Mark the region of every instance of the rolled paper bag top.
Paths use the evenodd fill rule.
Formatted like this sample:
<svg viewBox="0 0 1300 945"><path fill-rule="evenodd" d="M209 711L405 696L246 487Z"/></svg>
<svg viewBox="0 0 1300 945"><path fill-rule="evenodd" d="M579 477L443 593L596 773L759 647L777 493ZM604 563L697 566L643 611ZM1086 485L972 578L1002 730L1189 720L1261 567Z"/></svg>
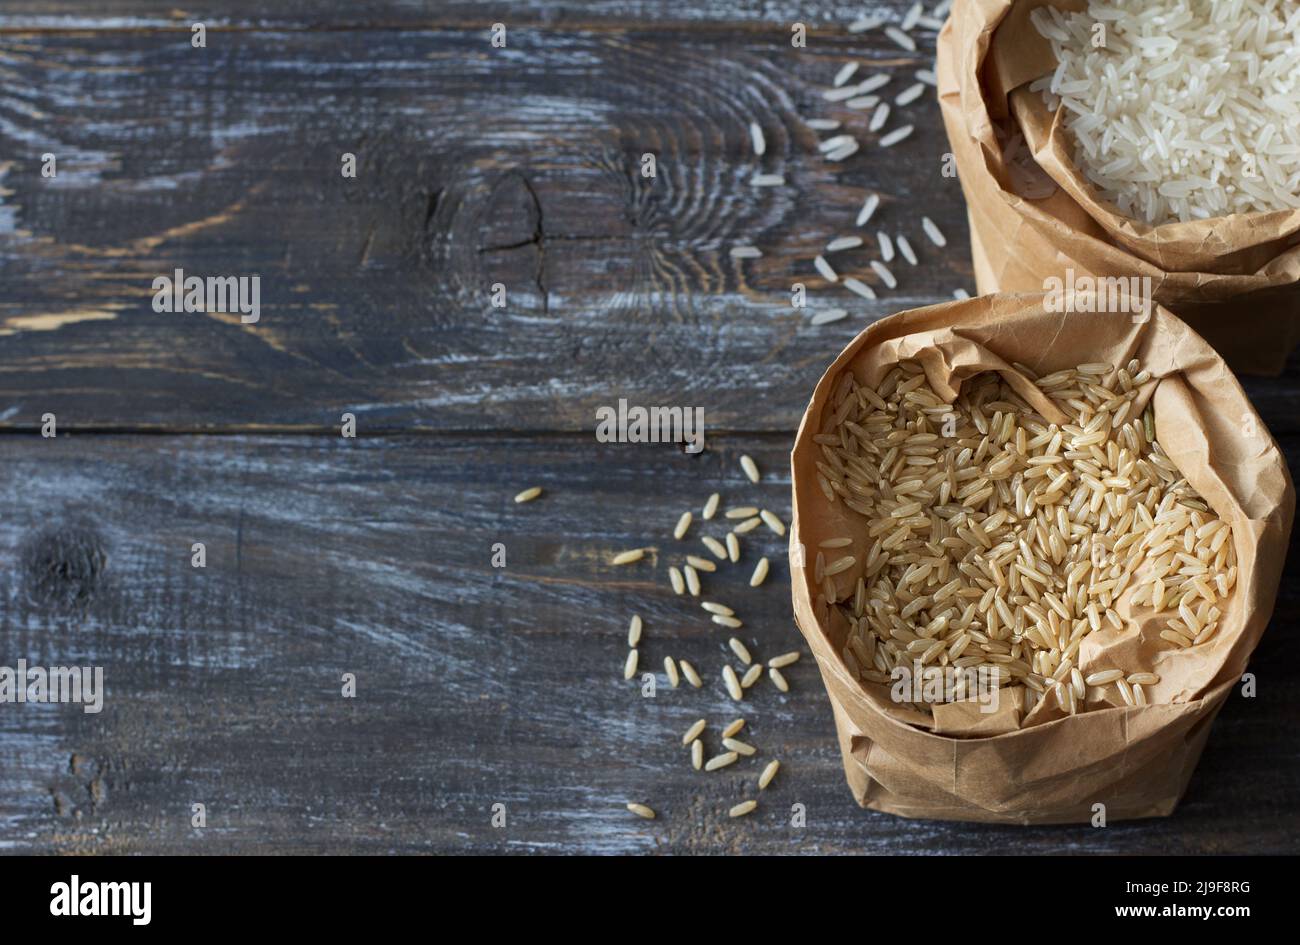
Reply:
<svg viewBox="0 0 1300 945"><path fill-rule="evenodd" d="M1034 23L1034 10L1051 7L1070 15L1088 10L1088 0L974 0L956 5L939 38L937 70L941 108L970 214L974 266L980 292L1039 292L1047 277L1074 270L1081 275L1143 279L1153 298L1187 320L1241 371L1277 374L1300 337L1300 207L1218 215L1183 221L1149 223L1123 211L1104 197L1076 163L1076 137L1066 123L1078 113L1064 106L1050 109L1038 84L1059 66L1051 42ZM1278 142L1276 133L1271 144L1286 174L1289 144ZM1116 135L1115 123L1098 113L1096 135ZM1278 113L1278 128L1297 127L1295 116ZM1226 146L1229 161L1242 159L1234 144ZM1150 57L1141 68L1166 61ZM1172 179L1161 186L1184 186Z"/></svg>
<svg viewBox="0 0 1300 945"><path fill-rule="evenodd" d="M989 296L905 312L874 324L850 343L819 381L793 447L792 583L796 620L817 658L833 704L849 781L862 804L911 816L1021 822L1060 822L1085 818L1090 802L1110 797L1116 817L1168 814L1186 785L1213 716L1247 664L1273 609L1294 510L1294 494L1284 458L1220 356L1178 318L1157 305L1146 313L1065 311L1043 296ZM992 672L993 692L950 688L962 668Z"/></svg>

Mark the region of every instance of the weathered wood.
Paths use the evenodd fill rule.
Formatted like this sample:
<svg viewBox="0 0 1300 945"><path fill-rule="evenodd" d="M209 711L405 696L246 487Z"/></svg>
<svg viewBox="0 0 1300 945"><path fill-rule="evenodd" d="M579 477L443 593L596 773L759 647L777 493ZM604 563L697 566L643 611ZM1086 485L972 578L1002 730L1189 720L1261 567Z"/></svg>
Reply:
<svg viewBox="0 0 1300 945"><path fill-rule="evenodd" d="M375 852L384 851L789 852L1282 852L1300 828L1300 771L1293 743L1300 683L1288 633L1300 619L1300 560L1293 549L1274 624L1253 660L1260 697L1231 699L1215 728L1186 800L1173 819L1093 828L1014 829L910 822L857 810L846 787L819 674L792 624L781 540L763 528L745 539L742 563L706 577L706 594L733 605L746 624L738 634L761 659L798 647L806 657L788 672L793 692L781 696L765 679L739 709L725 696L719 676L729 634L668 588L664 568L721 525L699 523L680 544L670 534L676 515L718 489L726 504L755 503L788 515L787 437L717 438L696 458L666 446L600 445L585 437L399 437L345 442L313 437L6 437L0 484L0 663L102 664L109 693L103 713L88 716L75 707L0 706L0 844L24 852ZM759 756L716 775L692 771L679 736L698 717L709 719L711 748L721 725L742 714ZM660 676L654 699L621 678L630 614L644 618L643 665ZM724 817L772 756L784 766L756 816L737 824ZM668 688L660 666L664 655L690 658L707 681L704 690ZM636 566L610 567L612 552L645 544L658 551ZM773 574L760 590L745 584L759 551L773 558ZM743 478L736 459L741 451L754 455L766 475L758 487ZM102 550L108 564L95 582L85 567L57 568ZM621 809L628 799L653 804L661 818L649 825ZM542 499L517 507L510 497L529 483L545 487ZM54 570L81 593L65 594L35 576ZM190 803L206 803L209 827L190 829ZM207 542L208 569L189 566L193 541ZM786 826L794 802L808 807L807 829ZM339 695L343 672L357 674L357 699ZM507 804L508 828L489 825L494 803ZM506 548L507 567L490 566L495 542ZM1287 453L1300 461L1300 440L1291 438Z"/></svg>
<svg viewBox="0 0 1300 945"><path fill-rule="evenodd" d="M232 33L215 48L195 51L174 33L30 34L0 41L0 71L10 92L0 111L1 426L33 430L44 412L80 429L326 430L352 411L367 430L590 430L595 408L625 396L639 403L702 406L715 429L792 430L819 373L848 339L873 317L949 298L954 287L972 285L959 185L938 172L946 144L932 99L908 107L919 132L882 160L872 146L840 167L822 161L801 116L834 115L865 126L864 114L823 102L819 93L845 54L792 50L781 37L690 31L528 33L495 53L468 32ZM901 286L869 304L813 274L810 261L828 239L847 232L867 191L885 195L871 228L910 232L924 265L894 264ZM155 313L152 281L179 268L191 275L260 275L262 319L244 326L235 315ZM1292 388L1262 381L1251 388L1270 426L1296 429ZM897 89L926 56L906 57L872 33L859 40L863 60L896 72ZM808 284L814 306L847 306L850 319L817 329L789 304L794 281ZM921 212L936 218L951 240L943 253L930 246L915 226ZM765 127L770 149L762 162L751 156L746 128L752 119ZM752 188L747 182L758 169L786 174L786 188ZM865 250L835 256L836 267L861 274L871 256ZM767 255L737 263L727 250L750 241ZM358 155L358 179L341 177L340 154ZM41 177L42 153L59 158L58 178ZM639 174L643 153L657 155L657 178ZM496 282L508 291L504 310L490 305Z"/></svg>
<svg viewBox="0 0 1300 945"><path fill-rule="evenodd" d="M363 0L327 5L314 0L282 0L274 4L260 4L252 0L225 0L218 9L183 9L153 0L104 0L91 5L81 0L11 0L0 14L0 29L16 30L89 29L145 30L156 29L186 29L195 21L219 28L258 29L424 29L438 27L487 30L493 23L504 22L511 30L521 28L558 30L660 26L682 26L698 30L775 31L787 36L791 23L806 23L818 40L844 35L846 25L862 13L879 12L896 20L910 3L854 3L851 12L834 0L786 0L777 3L740 0L514 0L507 4L488 5L461 0Z"/></svg>
<svg viewBox="0 0 1300 945"><path fill-rule="evenodd" d="M791 429L821 368L869 317L944 299L970 281L958 184L937 173L945 142L932 99L911 105L923 129L888 161L823 162L800 115L866 116L821 101L819 92L844 57L794 50L780 37L685 32L527 34L495 53L467 31L234 33L204 51L169 33L20 36L0 42L0 68L11 93L0 128L3 194L0 236L4 425L31 429L46 410L87 429L326 429L349 409L370 429L589 429L594 408L617 397L705 406L714 426L739 429ZM827 239L849 230L868 187L887 195L874 223L910 233L926 265L900 272L901 288L873 305L823 283L810 263ZM159 314L151 309L153 279L180 267L192 275L261 275L262 316L253 326L227 315ZM793 282L807 282L814 306L844 305L854 317L819 330L789 304ZM945 227L957 250L941 254L928 246L912 219L921 210ZM884 66L920 66L874 39L863 41L862 57ZM749 121L765 126L770 150L761 162L749 153ZM787 175L786 188L753 188L747 181L758 169ZM758 261L734 262L728 248L752 241L768 254ZM836 258L846 272L867 268L866 251ZM59 155L59 178L42 179L40 155ZM358 179L340 176L342 153L358 154ZM643 153L657 155L657 177L640 176ZM509 292L505 310L489 304L497 281ZM762 416L752 409L755 386L765 394Z"/></svg>

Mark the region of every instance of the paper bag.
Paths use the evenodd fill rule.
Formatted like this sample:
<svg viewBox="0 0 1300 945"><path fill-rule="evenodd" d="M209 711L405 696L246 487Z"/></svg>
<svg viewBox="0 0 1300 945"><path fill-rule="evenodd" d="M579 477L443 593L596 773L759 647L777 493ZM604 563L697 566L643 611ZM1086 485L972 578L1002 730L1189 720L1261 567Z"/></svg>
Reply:
<svg viewBox="0 0 1300 945"><path fill-rule="evenodd" d="M817 660L834 712L846 774L854 795L862 806L911 817L1018 823L1086 822L1101 802L1108 820L1169 815L1185 790L1212 721L1241 675L1269 619L1276 596L1294 512L1295 496L1284 458L1221 357L1180 319L1158 306L1145 317L1121 313L1047 312L1042 295L994 295L905 312L875 323L851 342L822 377L802 420L792 455L793 515L790 546L795 619ZM1152 404L1158 442L1216 514L1231 526L1239 572L1215 637L1185 650L1171 647L1138 632L1132 618L1098 668L1119 654L1130 672L1156 672L1162 679L1148 691L1149 706L1113 705L1073 715L1020 719L1014 709L1001 719L963 718L958 708L939 720L891 699L887 685L856 680L841 659L847 624L836 608L820 603L811 561L821 540L866 530L842 502L829 503L816 482L823 413L844 370L852 371L861 383L875 384L894 362L914 358L924 366L932 388L951 403L966 379L996 369L1011 385L1029 384L1013 363L1023 364L1041 376L1085 362L1126 363L1135 357L1153 374L1139 405ZM852 587L864 566L860 564L835 578ZM1116 606L1123 615L1131 588ZM1081 670L1090 671L1081 649Z"/></svg>
<svg viewBox="0 0 1300 945"><path fill-rule="evenodd" d="M1049 112L1038 93L1029 93L1027 85L1057 66L1051 47L1028 20L1031 9L1049 4L1068 11L1086 9L1086 0L965 0L956 4L938 39L937 71L941 109L968 208L976 282L979 292L1044 292L1048 277L1065 278L1068 269L1082 276L1149 278L1153 298L1179 315L1212 344L1237 372L1279 374L1291 350L1300 342L1300 210L1236 215L1154 227L1126 217L1099 198L1073 162L1073 146L1061 115ZM1028 188L1020 162L1007 158L1007 134L1022 134L1043 186Z"/></svg>

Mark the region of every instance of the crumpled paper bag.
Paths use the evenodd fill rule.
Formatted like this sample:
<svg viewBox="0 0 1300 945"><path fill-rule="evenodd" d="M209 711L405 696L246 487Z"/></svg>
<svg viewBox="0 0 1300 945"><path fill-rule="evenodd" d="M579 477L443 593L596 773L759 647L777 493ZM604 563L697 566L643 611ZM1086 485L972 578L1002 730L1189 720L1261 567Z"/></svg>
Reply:
<svg viewBox="0 0 1300 945"><path fill-rule="evenodd" d="M1070 12L1086 9L1086 0L961 0L946 23L938 40L937 71L941 109L967 203L976 281L979 292L1044 292L1047 277L1063 277L1067 268L1087 276L1151 278L1152 295L1202 334L1239 373L1278 374L1300 338L1300 209L1151 226L1121 215L1099 198L1073 163L1073 146L1061 115L1049 112L1038 93L1029 93L1027 85L1057 66L1049 43L1030 23L1029 12L1047 4ZM996 128L1019 131L1045 178L1045 188L1031 190L1017 183L1018 167L1008 166Z"/></svg>
<svg viewBox="0 0 1300 945"><path fill-rule="evenodd" d="M993 295L905 312L873 324L850 343L821 378L802 421L792 454L793 508L791 539L793 602L796 620L817 661L832 704L847 778L860 805L909 817L1020 823L1084 822L1102 802L1109 820L1168 815L1177 806L1204 744L1211 722L1240 678L1272 612L1293 519L1295 495L1284 458L1221 357L1182 321L1158 305L1145 320L1125 313L1047 312L1042 295ZM1143 629L1146 622L1122 597L1116 609L1126 620L1126 630L1087 637L1079 658L1082 672L1118 666L1161 675L1144 708L1117 705L1070 716L1048 711L1021 717L1013 704L997 719L953 709L936 718L891 700L888 686L853 679L840 657L848 626L836 610L819 603L811 561L821 540L845 534L865 539L866 521L841 504L827 502L816 482L819 448L813 441L842 371L852 370L861 382L875 385L894 362L918 359L937 394L954 401L965 379L996 369L1025 396L1035 389L1012 364L1019 361L1041 376L1088 361L1124 364L1136 356L1152 374L1139 405L1154 404L1156 437L1195 489L1232 528L1239 575L1215 637L1189 650L1174 649ZM861 564L835 577L840 593L856 584Z"/></svg>

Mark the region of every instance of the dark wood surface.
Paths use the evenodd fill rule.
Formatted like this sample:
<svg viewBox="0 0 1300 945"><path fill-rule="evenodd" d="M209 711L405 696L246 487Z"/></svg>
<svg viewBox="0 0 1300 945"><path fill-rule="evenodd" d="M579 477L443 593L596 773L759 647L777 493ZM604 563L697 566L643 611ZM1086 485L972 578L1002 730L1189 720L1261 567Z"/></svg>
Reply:
<svg viewBox="0 0 1300 945"><path fill-rule="evenodd" d="M845 785L829 707L810 656L791 669L789 695L761 682L738 714L718 679L727 637L666 585L675 516L717 492L789 515L788 453L797 421L823 367L868 320L973 289L959 186L937 171L946 140L930 97L909 107L918 133L885 160L872 148L836 169L820 160L804 117L866 118L821 101L820 91L848 58L895 73L895 93L932 57L932 39L909 56L875 33L852 38L834 4L684 3L222 3L203 51L189 47L188 16L147 0L17 0L0 11L0 474L0 663L102 664L109 695L99 716L68 706L0 706L0 849L9 852L914 852L1293 852L1300 825L1298 557L1293 546L1275 617L1253 661L1260 695L1228 700L1182 805L1170 819L1094 828L1007 828L908 821L857 809ZM874 305L827 289L809 267L821 244L847 231L868 188L882 193L881 227L910 234L924 261ZM705 586L743 615L742 638L763 658L797 647L781 541L764 528ZM181 266L190 274L261 274L263 309L259 324L151 311L151 280ZM595 441L594 408L619 400L703 407L710 436L706 453ZM718 774L692 771L679 736L699 716L718 726L743 713L759 756ZM621 676L630 614L645 619L644 662L684 655L701 668L707 687L641 693ZM1245 383L1258 409L1300 471L1300 368ZM791 282L806 281L816 305L849 307L851 319L815 329L788 305ZM756 815L736 823L724 816L774 756L784 767ZM770 145L761 168L786 174L787 188L754 191L746 125L761 121ZM949 249L933 250L912 221L927 213L948 232ZM607 565L614 551L646 544L656 552L630 568ZM763 589L745 586L758 553L777 563ZM738 455L752 454L766 473L758 487L740 475ZM726 250L751 239L766 256L737 265ZM652 804L661 818L643 823L622 809L628 799ZM492 51L485 30L499 20L510 29L508 49ZM635 165L644 151L658 155L660 176L644 182ZM790 49L789 23L810 23L809 49ZM358 416L358 440L336 435L342 412ZM340 177L339 154L358 154L358 179ZM56 181L39 176L44 151L60 156ZM510 291L504 312L487 303L492 282ZM511 496L536 483L546 495L522 507ZM59 417L56 440L37 433L44 412ZM208 568L189 566L194 541L207 543ZM190 827L191 803L207 805L208 827ZM342 673L357 675L357 698L341 698ZM807 827L788 826L794 803L807 807ZM492 805L505 804L507 826L492 827Z"/></svg>

